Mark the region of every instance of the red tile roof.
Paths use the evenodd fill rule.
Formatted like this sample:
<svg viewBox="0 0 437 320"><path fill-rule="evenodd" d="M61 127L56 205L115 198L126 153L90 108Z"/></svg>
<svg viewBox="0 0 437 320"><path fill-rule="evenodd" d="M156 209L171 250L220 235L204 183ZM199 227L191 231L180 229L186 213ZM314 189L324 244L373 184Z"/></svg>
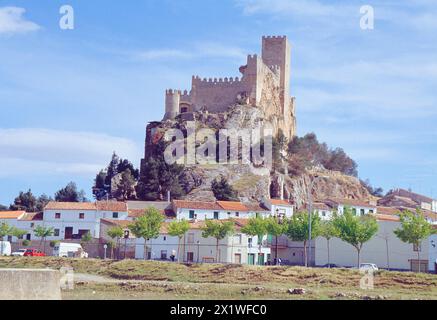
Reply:
<svg viewBox="0 0 437 320"><path fill-rule="evenodd" d="M115 201L97 201L96 206L97 206L97 210L102 211L124 212L127 212L128 208L127 209L127 205L125 202Z"/></svg>
<svg viewBox="0 0 437 320"><path fill-rule="evenodd" d="M399 222L400 220L400 218L399 217L395 215L385 214L377 214L376 217L378 221L386 221Z"/></svg>
<svg viewBox="0 0 437 320"><path fill-rule="evenodd" d="M85 210L83 211L96 210L97 208L96 203L92 202L59 202L51 201L46 205L45 210Z"/></svg>
<svg viewBox="0 0 437 320"><path fill-rule="evenodd" d="M178 200L174 200L173 202L175 207L178 208L190 209L211 210L222 210L222 208L218 203L214 202L210 202L192 201Z"/></svg>
<svg viewBox="0 0 437 320"><path fill-rule="evenodd" d="M293 205L288 202L289 201L278 199L271 199L270 201L272 205L283 206L290 206L290 207Z"/></svg>
<svg viewBox="0 0 437 320"><path fill-rule="evenodd" d="M103 219L102 217L101 221L102 223L114 226L119 226L123 228L128 228L132 223L133 225L133 221L126 220L122 220L106 219L107 218Z"/></svg>
<svg viewBox="0 0 437 320"><path fill-rule="evenodd" d="M0 219L17 219L24 215L27 212L23 211L1 211L0 214Z"/></svg>
<svg viewBox="0 0 437 320"><path fill-rule="evenodd" d="M42 221L43 219L43 213L26 213L26 214L18 220L22 221Z"/></svg>
<svg viewBox="0 0 437 320"><path fill-rule="evenodd" d="M247 207L243 204L240 202L222 201L217 201L217 202L222 209L232 211L242 212L249 211Z"/></svg>
<svg viewBox="0 0 437 320"><path fill-rule="evenodd" d="M326 203L332 202L338 205L355 206L362 207L373 208L377 206L375 205L373 205L368 202L369 201L350 199L343 199L335 198L334 198L327 199Z"/></svg>

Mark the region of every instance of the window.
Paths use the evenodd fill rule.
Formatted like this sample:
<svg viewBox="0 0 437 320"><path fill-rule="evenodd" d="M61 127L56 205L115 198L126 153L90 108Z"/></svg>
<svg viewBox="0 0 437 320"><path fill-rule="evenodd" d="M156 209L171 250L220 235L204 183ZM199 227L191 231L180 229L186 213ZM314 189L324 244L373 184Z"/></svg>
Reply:
<svg viewBox="0 0 437 320"><path fill-rule="evenodd" d="M35 224L33 223L31 223L30 226L30 228L34 228Z"/></svg>
<svg viewBox="0 0 437 320"><path fill-rule="evenodd" d="M79 219L83 220L85 218L85 214L83 213L79 213Z"/></svg>
<svg viewBox="0 0 437 320"><path fill-rule="evenodd" d="M361 209L360 212L362 216L365 215L365 209Z"/></svg>
<svg viewBox="0 0 437 320"><path fill-rule="evenodd" d="M191 233L189 234L188 235L188 241L187 239L188 244L193 244L194 242L194 235L195 234Z"/></svg>
<svg viewBox="0 0 437 320"><path fill-rule="evenodd" d="M117 212L113 212L112 217L116 219L120 218L119 217L119 213Z"/></svg>
<svg viewBox="0 0 437 320"><path fill-rule="evenodd" d="M235 244L240 244L241 246L242 242L242 235L240 234L236 235L235 234L234 240Z"/></svg>
<svg viewBox="0 0 437 320"><path fill-rule="evenodd" d="M219 219L219 212L214 212L214 219L217 220Z"/></svg>
<svg viewBox="0 0 437 320"><path fill-rule="evenodd" d="M190 210L189 213L189 219L194 219L195 217L195 211L194 210Z"/></svg>
<svg viewBox="0 0 437 320"><path fill-rule="evenodd" d="M248 238L248 247L251 248L252 248L252 238Z"/></svg>
<svg viewBox="0 0 437 320"><path fill-rule="evenodd" d="M355 208L353 208L352 211L354 215L357 215L357 209Z"/></svg>
<svg viewBox="0 0 437 320"><path fill-rule="evenodd" d="M60 230L58 229L54 229L54 235L55 237L59 237L60 233Z"/></svg>
<svg viewBox="0 0 437 320"><path fill-rule="evenodd" d="M421 252L422 250L421 249L421 245L417 246L419 245L413 245L413 251L416 252Z"/></svg>
<svg viewBox="0 0 437 320"><path fill-rule="evenodd" d="M326 217L326 212L324 211L322 211L322 217Z"/></svg>
<svg viewBox="0 0 437 320"><path fill-rule="evenodd" d="M165 235L163 238L163 241L166 241L167 239Z"/></svg>
<svg viewBox="0 0 437 320"><path fill-rule="evenodd" d="M55 213L55 219L61 219L61 213Z"/></svg>
<svg viewBox="0 0 437 320"><path fill-rule="evenodd" d="M162 250L161 253L161 260L167 260L167 250Z"/></svg>
<svg viewBox="0 0 437 320"><path fill-rule="evenodd" d="M371 214L374 214L374 210L372 209L373 210L369 210L370 215Z"/></svg>
<svg viewBox="0 0 437 320"><path fill-rule="evenodd" d="M31 241L31 234L27 234L26 236L26 240Z"/></svg>
<svg viewBox="0 0 437 320"><path fill-rule="evenodd" d="M236 217L240 217L240 213L238 212L236 212L235 215Z"/></svg>

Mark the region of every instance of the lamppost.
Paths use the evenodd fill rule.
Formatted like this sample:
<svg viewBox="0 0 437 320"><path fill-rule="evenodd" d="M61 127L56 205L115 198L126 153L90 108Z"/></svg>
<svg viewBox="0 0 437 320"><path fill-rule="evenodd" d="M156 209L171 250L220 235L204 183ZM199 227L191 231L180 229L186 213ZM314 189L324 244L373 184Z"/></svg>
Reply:
<svg viewBox="0 0 437 320"><path fill-rule="evenodd" d="M312 213L313 209L312 198L312 191L317 181L323 179L327 179L330 177L324 176L315 176L315 178L311 181L310 186L308 192L308 203L309 223L309 246L307 259L306 264L307 268L310 264L310 263L312 255L312 247L311 243L312 239Z"/></svg>
<svg viewBox="0 0 437 320"><path fill-rule="evenodd" d="M275 251L275 265L279 265L278 256L278 235L275 235L276 240ZM276 219L278 224L282 225L283 221L283 217L284 218L282 214L279 214L279 209L276 209L276 213L275 218Z"/></svg>

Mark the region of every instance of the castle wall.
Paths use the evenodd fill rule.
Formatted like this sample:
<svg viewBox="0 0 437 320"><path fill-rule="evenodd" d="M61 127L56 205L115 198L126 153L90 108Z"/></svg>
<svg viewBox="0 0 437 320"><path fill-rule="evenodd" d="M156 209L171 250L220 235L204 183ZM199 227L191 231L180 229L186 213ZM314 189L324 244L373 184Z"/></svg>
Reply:
<svg viewBox="0 0 437 320"><path fill-rule="evenodd" d="M201 79L198 77L194 77L192 83L191 100L195 110L198 111L202 109L202 107L207 107L207 111L214 113L227 111L228 107L235 103L238 94L247 90L247 86L246 82L239 78Z"/></svg>

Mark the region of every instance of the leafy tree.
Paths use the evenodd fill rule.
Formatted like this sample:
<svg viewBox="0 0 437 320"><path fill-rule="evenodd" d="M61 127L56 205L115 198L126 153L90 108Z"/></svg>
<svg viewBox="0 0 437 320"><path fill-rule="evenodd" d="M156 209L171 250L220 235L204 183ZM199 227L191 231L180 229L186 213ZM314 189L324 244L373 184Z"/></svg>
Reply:
<svg viewBox="0 0 437 320"><path fill-rule="evenodd" d="M50 227L46 227L38 225L35 229L34 232L37 237L41 238L40 243L40 247L43 243L43 250L45 253L45 242L46 238L54 235L54 229Z"/></svg>
<svg viewBox="0 0 437 320"><path fill-rule="evenodd" d="M259 255L261 255L262 251L262 240L267 233L266 222L263 218L259 217L254 217L256 218L250 218L247 223L241 230L243 233L253 237L256 236L258 237Z"/></svg>
<svg viewBox="0 0 437 320"><path fill-rule="evenodd" d="M86 196L85 198L85 193L83 190L79 191L77 189L77 185L73 182L69 182L67 186L61 189L55 193L55 200L59 202L83 202L87 201Z"/></svg>
<svg viewBox="0 0 437 320"><path fill-rule="evenodd" d="M106 198L109 198L110 190L111 192L111 187L110 185L106 185L105 183L107 176L107 175L106 171L102 170L96 175L96 177L94 181L93 193L94 197L98 200L102 200Z"/></svg>
<svg viewBox="0 0 437 320"><path fill-rule="evenodd" d="M136 219L133 224L128 227L137 238L143 238L145 241L144 250L147 246L147 241L150 239L155 239L159 236L161 227L165 219L161 212L155 208L151 207L146 209L144 214Z"/></svg>
<svg viewBox="0 0 437 320"><path fill-rule="evenodd" d="M218 262L218 255L219 241L224 239L228 236L234 234L235 230L235 225L233 221L220 221L206 220L205 225L202 229L202 237L206 238L211 237L216 238L216 262Z"/></svg>
<svg viewBox="0 0 437 320"><path fill-rule="evenodd" d="M238 196L237 193L228 182L226 178L224 177L219 178L221 179L217 179L212 182L211 187L215 197L220 201L234 201L238 200Z"/></svg>
<svg viewBox="0 0 437 320"><path fill-rule="evenodd" d="M27 232L28 231L17 228L13 227L12 230L12 235L18 238L18 239L22 239L27 233Z"/></svg>
<svg viewBox="0 0 437 320"><path fill-rule="evenodd" d="M27 240L23 240L22 244L24 247L28 247L30 245L30 241L26 239Z"/></svg>
<svg viewBox="0 0 437 320"><path fill-rule="evenodd" d="M119 250L120 244L120 240L124 235L124 231L120 226L116 226L111 228L107 231L107 234L111 239L116 240L116 246L111 247L111 255L113 258L114 254L114 247L117 247L118 249L118 258L119 260L120 252L119 254L120 248Z"/></svg>
<svg viewBox="0 0 437 320"><path fill-rule="evenodd" d="M403 242L412 244L417 247L417 251L419 264L419 273L420 271L420 248L422 241L437 232L427 220L419 208L415 214L410 211L406 211L400 214L401 227L394 231L395 235Z"/></svg>
<svg viewBox="0 0 437 320"><path fill-rule="evenodd" d="M286 159L283 153L288 151L287 150L288 146L287 147L288 143L286 136L284 135L282 130L280 130L277 136L272 139L272 151L273 169L277 171L281 171L279 170L284 167L284 162L286 162Z"/></svg>
<svg viewBox="0 0 437 320"><path fill-rule="evenodd" d="M169 190L174 198L179 198L185 195L186 193L181 182L181 177L184 168L182 165L174 164L167 164L164 157L164 154L167 144L164 140L161 140L154 145L149 157L146 161L143 168L143 172L137 187L137 195L140 200L162 200L168 198L166 197Z"/></svg>
<svg viewBox="0 0 437 320"><path fill-rule="evenodd" d="M5 223L1 223L3 224L0 224L0 236L1 240L4 241L4 237L11 235L12 235L13 229L12 231L12 227ZM2 241L1 245L0 257L3 252L3 242Z"/></svg>
<svg viewBox="0 0 437 320"><path fill-rule="evenodd" d="M360 257L361 251L364 244L374 237L378 231L379 227L377 221L375 217L370 215L362 216L356 216L353 212L351 208L345 207L342 214L336 214L333 220L333 223L338 232L338 237L345 242L346 242L353 246L357 250L358 262L358 268L361 264Z"/></svg>
<svg viewBox="0 0 437 320"><path fill-rule="evenodd" d="M357 167L357 163L353 160L345 153L343 149L337 148L331 152L329 160L324 163L325 168L329 170L342 172L348 175L357 177L358 175Z"/></svg>
<svg viewBox="0 0 437 320"><path fill-rule="evenodd" d="M327 246L328 264L328 268L330 268L330 240L333 238L338 236L338 231L335 226L332 220L328 220L330 221L322 221L320 224L319 232L319 236L325 238L327 241Z"/></svg>
<svg viewBox="0 0 437 320"><path fill-rule="evenodd" d="M135 168L133 164L127 159L122 159L114 152L109 163L107 167L99 172L96 176L93 189L93 193L94 197L98 200L102 200L111 197L118 192L118 197L120 191L118 187L117 190L112 190L112 182L113 178L120 174L124 174L130 171L130 175L129 180L131 180L128 185L136 185L139 179L139 170ZM131 190L131 186L127 189ZM128 178L126 174L125 179ZM132 191L130 197L133 195Z"/></svg>
<svg viewBox="0 0 437 320"><path fill-rule="evenodd" d="M303 212L294 214L291 219L288 220L285 232L288 237L294 241L303 242L304 246L304 254L305 266L309 266L309 260L311 257L307 258L307 248L309 237L309 221L310 221L308 213ZM311 232L311 239L315 239L319 236L320 218L318 215L312 215L311 222L312 231Z"/></svg>
<svg viewBox="0 0 437 320"><path fill-rule="evenodd" d="M180 247L182 239L188 231L190 229L190 225L188 221L184 220L180 220L182 221L172 221L168 226L168 234L172 236L178 237L178 262L180 262Z"/></svg>
<svg viewBox="0 0 437 320"><path fill-rule="evenodd" d="M136 181L130 170L131 169L127 169L121 173L121 179L116 188L116 190L113 190L113 194L116 199L120 201L133 200L135 195L135 186L137 182Z"/></svg>
<svg viewBox="0 0 437 320"><path fill-rule="evenodd" d="M90 232L86 232L88 233L83 234L81 238L81 242L82 246L84 246L91 242L92 240L92 236Z"/></svg>
<svg viewBox="0 0 437 320"><path fill-rule="evenodd" d="M45 207L49 202L53 200L52 198L44 194L43 194L37 198L36 207L36 211L39 212L43 212Z"/></svg>
<svg viewBox="0 0 437 320"><path fill-rule="evenodd" d="M295 137L288 143L289 168L289 172L294 175L301 175L306 169L317 166L322 166L329 170L338 171L348 175L357 176L357 164L341 148L333 149L329 149L326 143L320 143L313 132L302 137Z"/></svg>
<svg viewBox="0 0 437 320"><path fill-rule="evenodd" d="M266 230L268 234L275 237L277 242L279 236L283 235L285 232L285 221L282 221L282 223L279 222L277 217L270 217L265 220L266 228ZM275 257L276 265L278 262L278 256L277 247L275 247Z"/></svg>
<svg viewBox="0 0 437 320"><path fill-rule="evenodd" d="M383 188L379 187L378 188L374 188L371 184L369 179L364 180L366 181L360 180L361 185L368 190L369 193L374 196L378 197L382 197L384 196L384 192Z"/></svg>
<svg viewBox="0 0 437 320"><path fill-rule="evenodd" d="M20 191L19 195L15 198L14 202L15 203L10 206L10 210L17 211L21 210L29 212L37 212L37 200L30 189L26 192Z"/></svg>

